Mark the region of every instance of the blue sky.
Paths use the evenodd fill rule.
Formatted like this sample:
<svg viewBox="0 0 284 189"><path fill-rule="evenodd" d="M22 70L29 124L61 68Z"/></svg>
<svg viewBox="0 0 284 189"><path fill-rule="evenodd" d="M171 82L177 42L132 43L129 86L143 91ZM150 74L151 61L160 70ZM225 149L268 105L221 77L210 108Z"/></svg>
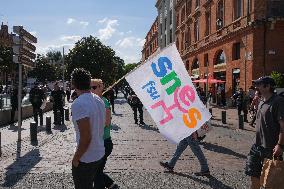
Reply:
<svg viewBox="0 0 284 189"><path fill-rule="evenodd" d="M0 0L0 21L9 25L9 30L11 33L13 25L23 25L26 30L33 33L38 39L37 48L37 53L45 53L51 50L61 50L63 45L67 49L72 48L75 42L82 37L92 35L98 37L105 44L110 46L116 51L117 55L124 59L126 63L138 62L141 57L141 52L145 37L157 15L157 11L155 7L156 0L68 0Z"/></svg>

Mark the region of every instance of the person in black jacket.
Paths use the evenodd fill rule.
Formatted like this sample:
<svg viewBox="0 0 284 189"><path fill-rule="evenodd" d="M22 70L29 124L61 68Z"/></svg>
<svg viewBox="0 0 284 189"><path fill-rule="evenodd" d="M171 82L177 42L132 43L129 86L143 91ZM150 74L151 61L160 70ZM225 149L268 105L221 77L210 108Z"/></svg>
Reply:
<svg viewBox="0 0 284 189"><path fill-rule="evenodd" d="M58 83L57 82L54 86L54 90L51 93L51 100L53 103L53 111L55 120L55 124L60 124L60 120L55 119L58 117L56 116L58 109L60 112L61 123L63 126L64 122L64 111L63 107L64 107L65 94L63 90L61 90Z"/></svg>
<svg viewBox="0 0 284 189"><path fill-rule="evenodd" d="M127 100L131 107L133 111L134 116L135 124L138 124L137 111L138 109L139 114L140 124L144 125L145 123L143 121L143 105L139 98L137 96L133 90L130 94L130 95Z"/></svg>
<svg viewBox="0 0 284 189"><path fill-rule="evenodd" d="M10 124L14 123L14 119L16 110L18 110L18 90L17 86L14 86L12 89L10 98L11 100L11 119ZM26 93L23 89L22 94L22 100L26 94Z"/></svg>
<svg viewBox="0 0 284 189"><path fill-rule="evenodd" d="M236 102L238 111L238 115L241 115L241 111L243 111L244 115L244 122L248 122L247 118L248 110L247 108L249 100L248 97L245 93L241 87L238 92L233 95L232 97Z"/></svg>
<svg viewBox="0 0 284 189"><path fill-rule="evenodd" d="M40 88L37 82L31 90L29 94L29 98L33 108L33 112L34 120L38 125L38 115L40 118L40 125L42 125L43 117L43 112L41 108L42 105L44 100L45 100L45 94L42 88Z"/></svg>

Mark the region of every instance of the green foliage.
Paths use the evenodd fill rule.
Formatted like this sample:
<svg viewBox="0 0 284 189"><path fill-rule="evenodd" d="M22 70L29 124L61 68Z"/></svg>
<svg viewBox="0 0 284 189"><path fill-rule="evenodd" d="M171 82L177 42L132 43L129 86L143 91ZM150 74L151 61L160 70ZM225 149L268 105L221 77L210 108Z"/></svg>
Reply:
<svg viewBox="0 0 284 189"><path fill-rule="evenodd" d="M278 72L274 71L271 73L271 77L275 80L276 84L276 86L280 88L284 88L284 78L283 74L282 74Z"/></svg>
<svg viewBox="0 0 284 189"><path fill-rule="evenodd" d="M91 36L85 37L76 43L74 48L70 51L66 58L67 68L67 75L70 79L71 72L76 68L83 68L89 71L93 78L98 78L102 79L107 87L113 83L118 79L123 76L124 72L124 61L120 58L116 56L114 50L109 47L104 45L98 38Z"/></svg>
<svg viewBox="0 0 284 189"><path fill-rule="evenodd" d="M51 64L50 62L50 58L47 57L43 55L39 55L38 53L36 60L35 59L36 67L28 73L28 76L31 77L36 78L38 82L53 81L60 79L62 70L60 66L61 65Z"/></svg>
<svg viewBox="0 0 284 189"><path fill-rule="evenodd" d="M124 66L124 74L127 74L128 73L138 66L140 64L134 63L130 63L132 64L128 64Z"/></svg>
<svg viewBox="0 0 284 189"><path fill-rule="evenodd" d="M3 72L11 73L13 69L16 69L16 66L14 62L13 64L13 52L12 48L3 46L0 45L0 59L1 57L0 64L0 71Z"/></svg>

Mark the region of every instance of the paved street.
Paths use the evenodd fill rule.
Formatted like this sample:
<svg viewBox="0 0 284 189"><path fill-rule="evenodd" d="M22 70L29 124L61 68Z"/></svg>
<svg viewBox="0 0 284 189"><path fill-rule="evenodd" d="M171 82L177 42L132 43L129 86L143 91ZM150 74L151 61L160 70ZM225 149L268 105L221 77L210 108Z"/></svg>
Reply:
<svg viewBox="0 0 284 189"><path fill-rule="evenodd" d="M114 144L114 149L108 161L106 170L122 188L136 189L163 188L169 189L176 188L213 188L217 189L226 188L248 188L248 179L244 174L244 167L246 155L253 141L254 135L254 130L245 124L245 130L238 130L237 115L236 110L227 110L227 124L222 124L220 120L221 116L221 110L213 107L213 122L214 128L208 135L202 145L206 156L207 156L212 176L208 177L196 177L191 174L199 169L197 160L188 148L177 163L174 174L165 172L163 168L159 166L159 161L164 160L168 160L172 155L175 149L175 145L168 142L160 135L154 123L147 112L144 110L146 126L139 126L134 124L131 108L121 96L116 100L115 111L112 121L113 123L112 136ZM73 183L71 175L71 161L74 149L74 131L71 122L66 122L66 126L62 126L52 127L53 134L46 134L43 126L39 128L38 139L38 144L31 144L29 140L29 124L32 119L23 121L23 139L20 146L16 141L17 137L16 127L12 126L4 127L0 129L2 133L2 153L0 171L0 188L73 188Z"/></svg>

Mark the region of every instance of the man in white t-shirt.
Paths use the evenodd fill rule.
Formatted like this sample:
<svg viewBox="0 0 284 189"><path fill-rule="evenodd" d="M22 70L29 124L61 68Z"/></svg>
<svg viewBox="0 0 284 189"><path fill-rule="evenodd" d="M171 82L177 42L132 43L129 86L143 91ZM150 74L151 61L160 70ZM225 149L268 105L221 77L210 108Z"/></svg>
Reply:
<svg viewBox="0 0 284 189"><path fill-rule="evenodd" d="M104 103L101 98L95 95L90 92L90 86L91 76L89 72L83 69L76 69L72 72L71 79L72 83L78 96L78 97L73 103L71 108L72 110L72 120L74 124L75 130L77 147L72 162L72 172L73 180L75 185L75 189L85 189L94 188L94 184L93 182L98 171L98 169L105 152L103 138L105 118L105 110Z"/></svg>

